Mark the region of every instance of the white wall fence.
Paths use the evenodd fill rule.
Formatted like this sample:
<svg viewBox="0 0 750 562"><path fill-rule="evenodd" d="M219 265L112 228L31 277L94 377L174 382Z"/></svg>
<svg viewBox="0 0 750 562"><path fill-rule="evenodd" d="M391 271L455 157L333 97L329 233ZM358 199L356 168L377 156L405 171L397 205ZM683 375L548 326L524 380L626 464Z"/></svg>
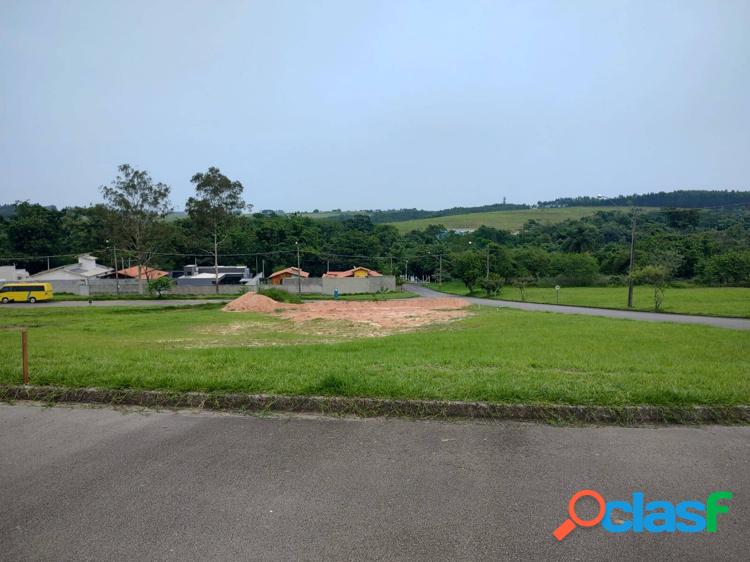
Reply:
<svg viewBox="0 0 750 562"><path fill-rule="evenodd" d="M83 296L110 295L120 294L125 295L133 295L138 294L137 280L131 279L120 279L118 283L117 279L91 279L87 282L81 281L56 280L48 281L52 284L54 293L70 293ZM211 285L193 286L178 286L173 284L169 290L163 294L180 295L201 295L216 294L215 286ZM236 295L244 292L248 289L241 285L219 285L219 294ZM148 294L147 282L143 281L143 292Z"/></svg>
<svg viewBox="0 0 750 562"><path fill-rule="evenodd" d="M300 280L301 294L321 294L334 295L334 290L338 288L340 294L350 294L373 293L381 291L395 291L397 287L394 275L378 277L356 278L304 278ZM55 293L70 293L84 296L107 295L113 295L117 294L118 281L114 279L89 279L88 282L76 280L56 280L49 281L52 285ZM191 285L179 286L174 285L163 294L180 295L202 295L215 294L216 290L214 285ZM119 295L131 295L138 294L137 281L133 279L119 279ZM249 291L255 291L256 287L240 285L219 285L219 294L234 295ZM283 289L291 293L298 292L298 280L294 278L283 279L283 285L265 285L261 287L274 287ZM143 281L143 293L147 293L147 282Z"/></svg>
<svg viewBox="0 0 750 562"><path fill-rule="evenodd" d="M396 291L396 281L394 276L382 276L361 278L350 277L346 278L332 278L328 277L300 279L300 292L304 294L316 293L320 294L333 295L336 288L340 294L350 294L373 293L381 291ZM285 278L281 285L275 286L292 293L298 291L298 278Z"/></svg>

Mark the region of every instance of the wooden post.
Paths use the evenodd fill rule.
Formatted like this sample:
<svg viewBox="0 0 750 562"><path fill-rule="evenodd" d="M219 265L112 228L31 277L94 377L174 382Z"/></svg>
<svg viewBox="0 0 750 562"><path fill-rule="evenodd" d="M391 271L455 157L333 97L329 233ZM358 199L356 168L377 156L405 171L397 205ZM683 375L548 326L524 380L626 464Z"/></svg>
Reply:
<svg viewBox="0 0 750 562"><path fill-rule="evenodd" d="M28 345L28 333L25 329L21 331L22 351L23 380L24 385L29 385L29 368Z"/></svg>

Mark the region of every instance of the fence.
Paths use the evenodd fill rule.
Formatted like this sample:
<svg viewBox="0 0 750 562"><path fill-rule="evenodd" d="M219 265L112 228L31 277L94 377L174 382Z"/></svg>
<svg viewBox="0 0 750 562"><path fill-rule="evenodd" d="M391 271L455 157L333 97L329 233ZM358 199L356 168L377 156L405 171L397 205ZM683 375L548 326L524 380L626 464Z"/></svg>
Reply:
<svg viewBox="0 0 750 562"><path fill-rule="evenodd" d="M373 293L381 291L396 291L396 282L394 276L382 276L380 277L367 277L357 278L353 277L343 278L334 278L326 277L301 279L299 285L300 292L304 294L316 293L330 295L334 294L336 288L340 294L350 294ZM275 286L292 293L298 291L298 278L285 278L281 285Z"/></svg>
<svg viewBox="0 0 750 562"><path fill-rule="evenodd" d="M91 279L87 282L76 280L57 280L49 281L53 287L53 291L57 293L70 293L83 296L110 295L133 295L138 294L138 284L136 279L120 279L118 283L117 279ZM171 288L163 293L169 295L203 295L216 294L216 289L213 285L178 286L173 284ZM219 294L234 295L245 292L249 289L242 285L219 285ZM144 293L148 292L146 280L143 284Z"/></svg>

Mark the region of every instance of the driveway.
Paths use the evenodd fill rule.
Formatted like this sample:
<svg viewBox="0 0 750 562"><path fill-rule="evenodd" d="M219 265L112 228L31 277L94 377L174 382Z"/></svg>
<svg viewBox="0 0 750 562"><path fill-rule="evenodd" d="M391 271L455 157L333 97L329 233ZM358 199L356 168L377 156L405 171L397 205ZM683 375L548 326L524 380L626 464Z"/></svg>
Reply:
<svg viewBox="0 0 750 562"><path fill-rule="evenodd" d="M750 427L561 427L505 422L452 422L310 417L256 417L230 414L116 411L108 408L50 407L0 404L0 550L6 560L388 560L746 560L750 542ZM624 499L641 490L649 500L703 499L717 489L734 492L728 512L719 516L717 533L677 534L610 534L601 528L577 529L559 544L551 532L565 520L568 498L583 487L597 490L610 499ZM593 517L582 502L578 515Z"/></svg>
<svg viewBox="0 0 750 562"><path fill-rule="evenodd" d="M576 306L543 304L470 297L460 297L437 291L422 286L408 284L403 288L424 297L450 297L463 298L475 304L501 308L510 308L528 311L553 312L567 314L578 314L611 318L637 320L657 322L668 322L686 324L700 324L725 328L750 330L750 319L719 317L665 313L657 313L596 308Z"/></svg>
<svg viewBox="0 0 750 562"><path fill-rule="evenodd" d="M219 299L150 299L97 300L91 302L85 301L56 301L38 302L33 304L27 303L11 303L0 305L0 311L4 308L16 308L39 309L61 307L128 307L178 306L197 305L211 303L219 303L228 302L229 298L225 300Z"/></svg>

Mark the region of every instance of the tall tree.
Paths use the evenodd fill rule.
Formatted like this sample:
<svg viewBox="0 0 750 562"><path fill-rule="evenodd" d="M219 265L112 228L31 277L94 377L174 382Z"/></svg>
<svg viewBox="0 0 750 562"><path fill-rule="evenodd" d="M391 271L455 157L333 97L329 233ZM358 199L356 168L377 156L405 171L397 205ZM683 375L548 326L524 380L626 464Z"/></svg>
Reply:
<svg viewBox="0 0 750 562"><path fill-rule="evenodd" d="M123 248L134 256L138 270L137 284L139 293L143 293L142 271L151 262L158 247L159 235L163 225L163 219L171 209L169 198L171 188L162 182L154 183L148 172L136 169L127 164L123 164L118 167L119 174L109 186L100 187L107 208L111 211L110 222L113 237Z"/></svg>
<svg viewBox="0 0 750 562"><path fill-rule="evenodd" d="M186 211L197 227L211 238L213 251L215 280L215 291L219 293L218 256L219 247L228 236L228 232L235 220L248 205L242 200L243 186L239 181L233 181L221 173L217 167L209 167L206 173L197 173L190 179L195 186L195 196L188 199L186 203Z"/></svg>

